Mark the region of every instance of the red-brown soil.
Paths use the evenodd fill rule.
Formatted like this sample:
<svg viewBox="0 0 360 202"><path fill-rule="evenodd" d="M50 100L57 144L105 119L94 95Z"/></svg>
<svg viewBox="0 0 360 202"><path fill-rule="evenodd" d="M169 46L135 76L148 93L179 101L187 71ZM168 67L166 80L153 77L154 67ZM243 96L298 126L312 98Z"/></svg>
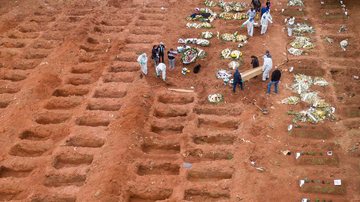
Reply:
<svg viewBox="0 0 360 202"><path fill-rule="evenodd" d="M344 17L338 0L323 0L325 4L321 5L320 0L306 1L304 9L288 8L285 0L272 0L272 13L274 20L266 35L261 36L259 28L255 28L255 34L242 49L244 62L239 71L250 69L250 55L261 57L269 49L275 65L283 70L279 94L265 95L266 85L259 76L245 83L245 90L234 93L214 76L218 69L227 67L229 60L220 59L220 50L227 48L237 48L236 43L211 39L211 46L203 48L207 53L207 58L196 61L203 66L198 74L191 72L185 76L181 74L182 65L178 56L175 71L168 70L166 83L156 77L153 62L149 59L149 74L142 77L136 58L143 51L150 56L152 45L164 42L167 49L178 47L178 38L199 37L203 29L186 29L186 18L197 7L205 7L202 0L113 0L101 1L89 0L67 1L44 0L14 1L0 0L0 190L0 201L62 202L87 201L151 202L156 201L215 201L300 201L302 197L332 201L360 201L360 80L353 76L360 76L359 39L360 1L344 0L351 17ZM286 111L303 109L306 105L292 106L284 105L279 102L292 94L286 87L291 85L293 74L285 70L294 65L294 72L323 77L330 82L330 86L317 89L336 109L336 121L325 121L316 125L304 124L288 133L287 128L292 118ZM292 15L313 25L317 32L310 35L317 47L301 57L289 56L286 49L291 39L285 33L284 19ZM216 19L210 31L247 33L244 28L240 29L241 22ZM220 92L226 100L218 105L208 104L207 95ZM306 156L300 160L295 160L295 152L306 152L319 154ZM340 50L339 42L344 39L350 39L347 51ZM194 89L193 93L171 92L168 88L190 89ZM264 115L253 104L254 99L260 107L269 109L269 115ZM333 179L342 179L343 185L339 187L330 186ZM299 180L305 178L312 181L300 189ZM341 25L346 25L348 30L342 33L337 32ZM329 44L323 39L328 36L334 39L334 44ZM331 157L321 156L330 150L335 154ZM291 150L291 155L282 155L282 150ZM220 7L211 8L219 13ZM192 70L194 64L187 66Z"/></svg>

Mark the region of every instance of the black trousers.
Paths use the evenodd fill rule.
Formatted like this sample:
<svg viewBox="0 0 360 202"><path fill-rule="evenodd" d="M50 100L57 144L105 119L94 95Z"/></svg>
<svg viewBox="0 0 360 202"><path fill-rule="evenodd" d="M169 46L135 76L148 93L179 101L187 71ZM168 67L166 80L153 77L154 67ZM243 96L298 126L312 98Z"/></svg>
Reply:
<svg viewBox="0 0 360 202"><path fill-rule="evenodd" d="M159 62L164 63L165 63L164 58L164 54L159 54Z"/></svg>

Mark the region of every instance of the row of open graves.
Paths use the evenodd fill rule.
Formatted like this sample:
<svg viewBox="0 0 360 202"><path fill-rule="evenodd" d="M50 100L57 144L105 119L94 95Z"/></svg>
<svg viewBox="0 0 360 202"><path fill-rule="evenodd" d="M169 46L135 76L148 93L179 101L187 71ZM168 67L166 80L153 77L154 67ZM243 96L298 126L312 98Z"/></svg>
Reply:
<svg viewBox="0 0 360 202"><path fill-rule="evenodd" d="M347 196L352 179L344 179L342 175L345 171L345 166L341 161L341 156L348 155L343 153L337 138L350 138L342 136L341 130L351 131L358 130L359 107L356 98L359 71L354 68L336 68L346 63L336 59L327 61L329 64L319 62L312 58L320 56L322 49L315 47L323 45L326 57L341 57L350 60L357 54L356 45L347 27L347 22L351 17L345 1L333 0L321 0L314 2L305 2L301 0L288 0L288 7L281 11L285 18L295 16L295 25L287 48L290 60L289 65L293 67L295 75L295 83L291 88L299 91L299 97L293 96L283 100L283 103L289 104L290 108L289 114L295 117L289 127L289 133L293 140L302 145L294 154L294 161L296 166L303 166L304 172L297 177L300 194L300 201L305 202L314 201L318 202L343 201L352 200L354 196ZM307 86L304 94L300 94L303 90L302 82L304 78L314 84L318 81L320 85L313 91L320 91L324 98L317 99L316 104L320 102L325 103L314 107L314 102L310 100L318 96L318 93L309 92ZM334 83L337 101L343 104L336 108L330 106L328 115L324 109L328 104L324 100L334 101L323 92L329 93L329 83ZM299 101L304 101L311 105L310 109L297 113L293 113L292 109L297 108L290 105L296 105ZM347 150L349 155L357 158L359 143L355 139L351 139L352 143ZM311 20L318 21L323 31L319 33L311 24L309 17L315 17ZM343 118L344 128L338 126L339 117ZM322 120L318 118L322 116L328 117ZM326 66L331 67L326 70ZM344 85L344 80L348 81Z"/></svg>

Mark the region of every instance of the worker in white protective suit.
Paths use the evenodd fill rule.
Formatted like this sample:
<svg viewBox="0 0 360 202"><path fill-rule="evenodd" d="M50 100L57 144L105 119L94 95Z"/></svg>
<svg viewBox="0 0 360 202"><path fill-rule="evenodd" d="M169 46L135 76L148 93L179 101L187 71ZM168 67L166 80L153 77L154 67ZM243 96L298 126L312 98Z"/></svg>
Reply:
<svg viewBox="0 0 360 202"><path fill-rule="evenodd" d="M267 30L269 22L272 23L273 23L272 20L272 16L271 16L269 11L266 11L262 16L260 21L261 25L261 34L265 34Z"/></svg>
<svg viewBox="0 0 360 202"><path fill-rule="evenodd" d="M263 71L262 80L265 81L269 78L269 74L272 68L273 63L272 60L271 55L270 57L266 55L265 54L263 58L264 60L263 67Z"/></svg>
<svg viewBox="0 0 360 202"><path fill-rule="evenodd" d="M144 54L139 55L137 61L140 65L142 73L145 75L147 75L148 71L147 70L147 65L148 59L146 53L142 53Z"/></svg>
<svg viewBox="0 0 360 202"><path fill-rule="evenodd" d="M245 27L243 26L247 25L247 31L249 36L251 37L253 36L254 24L254 18L250 18L244 22L241 26L241 27Z"/></svg>
<svg viewBox="0 0 360 202"><path fill-rule="evenodd" d="M158 78L160 75L160 71L162 74L162 78L164 82L166 79L166 65L163 63L159 63L156 67L156 74Z"/></svg>
<svg viewBox="0 0 360 202"><path fill-rule="evenodd" d="M291 16L289 19L285 19L285 23L287 23L288 36L291 37L292 35L293 29L295 25L295 17Z"/></svg>

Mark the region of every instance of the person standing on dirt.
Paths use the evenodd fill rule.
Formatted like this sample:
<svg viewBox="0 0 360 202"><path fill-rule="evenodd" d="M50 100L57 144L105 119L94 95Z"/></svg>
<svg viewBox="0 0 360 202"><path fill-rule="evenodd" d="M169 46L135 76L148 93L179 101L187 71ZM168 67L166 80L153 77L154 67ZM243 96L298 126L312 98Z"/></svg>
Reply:
<svg viewBox="0 0 360 202"><path fill-rule="evenodd" d="M295 17L291 16L291 17L285 20L286 23L287 21L287 25L288 35L290 38L292 35L292 31L295 25Z"/></svg>
<svg viewBox="0 0 360 202"><path fill-rule="evenodd" d="M263 15L264 14L268 11L270 10L266 7L262 7L261 10L261 18Z"/></svg>
<svg viewBox="0 0 360 202"><path fill-rule="evenodd" d="M271 4L270 0L267 0L266 3L266 7L269 11L270 10Z"/></svg>
<svg viewBox="0 0 360 202"><path fill-rule="evenodd" d="M269 58L272 58L271 54L270 54L269 50L266 50L264 57L265 56Z"/></svg>
<svg viewBox="0 0 360 202"><path fill-rule="evenodd" d="M139 56L137 60L137 61L140 65L142 73L145 75L147 75L148 71L147 70L147 65L148 59L146 53L144 53L140 55Z"/></svg>
<svg viewBox="0 0 360 202"><path fill-rule="evenodd" d="M248 10L247 13L248 19L254 19L256 15L256 10L253 8L252 8Z"/></svg>
<svg viewBox="0 0 360 202"><path fill-rule="evenodd" d="M254 68L260 67L259 66L259 61L257 57L253 55L251 57L251 64L253 67Z"/></svg>
<svg viewBox="0 0 360 202"><path fill-rule="evenodd" d="M151 59L153 59L155 67L156 69L156 65L157 66L159 62L159 58L158 47L157 45L154 45L152 49L152 52Z"/></svg>
<svg viewBox="0 0 360 202"><path fill-rule="evenodd" d="M270 51L265 51L267 52L266 56L265 54L263 58L264 60L263 67L263 71L262 80L265 81L269 78L269 74L272 68L273 63L272 60L271 56L269 52Z"/></svg>
<svg viewBox="0 0 360 202"><path fill-rule="evenodd" d="M164 82L166 79L166 65L163 63L159 63L156 67L156 76L159 77L161 72L162 75L162 78Z"/></svg>
<svg viewBox="0 0 360 202"><path fill-rule="evenodd" d="M269 22L272 23L273 23L272 21L272 17L269 12L270 11L266 11L262 16L261 19L260 24L261 22L261 33L262 35L266 33L268 26Z"/></svg>
<svg viewBox="0 0 360 202"><path fill-rule="evenodd" d="M254 8L256 12L260 12L261 4L260 0L252 0L252 2L251 3Z"/></svg>
<svg viewBox="0 0 360 202"><path fill-rule="evenodd" d="M238 68L237 66L234 74L233 77L233 93L235 93L236 87L238 85L239 85L241 90L243 90L243 83L241 75L238 69Z"/></svg>
<svg viewBox="0 0 360 202"><path fill-rule="evenodd" d="M174 70L175 66L175 57L178 53L178 52L173 50L173 48L171 48L169 52L168 50L168 57L170 70Z"/></svg>
<svg viewBox="0 0 360 202"><path fill-rule="evenodd" d="M275 69L272 73L271 76L271 80L268 84L267 89L267 94L270 94L272 84L274 84L275 91L274 89L274 91L277 95L278 91L278 85L280 81L281 76L281 72L276 66Z"/></svg>
<svg viewBox="0 0 360 202"><path fill-rule="evenodd" d="M160 45L158 46L159 52L159 62L164 63L165 61L164 60L165 50L165 46L163 42L160 42Z"/></svg>
<svg viewBox="0 0 360 202"><path fill-rule="evenodd" d="M254 19L252 18L250 18L244 22L241 26L241 27L245 27L243 26L247 25L247 31L249 36L251 37L253 36L254 24Z"/></svg>

